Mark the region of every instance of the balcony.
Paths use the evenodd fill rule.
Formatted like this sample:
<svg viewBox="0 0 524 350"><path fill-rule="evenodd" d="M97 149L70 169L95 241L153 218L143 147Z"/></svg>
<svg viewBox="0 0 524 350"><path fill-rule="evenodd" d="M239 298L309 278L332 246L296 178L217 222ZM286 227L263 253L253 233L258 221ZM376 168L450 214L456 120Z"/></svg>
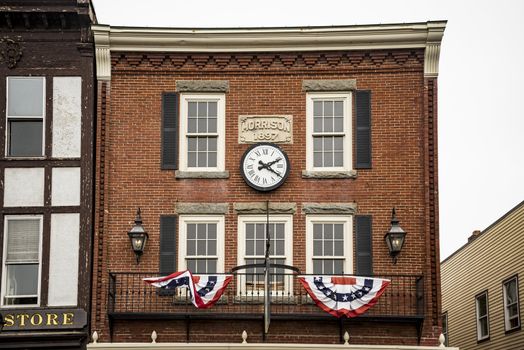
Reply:
<svg viewBox="0 0 524 350"><path fill-rule="evenodd" d="M111 272L110 277L108 311L109 319L203 319L262 319L264 311L264 277L262 273L233 273L233 279L218 302L210 309L197 309L192 305L187 289L162 290L146 284L142 278L159 276L159 273L147 272ZM390 279L391 283L374 306L357 319L380 321L411 322L420 325L424 317L424 294L423 275L377 275L372 277ZM315 305L299 281L297 274L287 273L272 274L271 288L271 319L336 319Z"/></svg>

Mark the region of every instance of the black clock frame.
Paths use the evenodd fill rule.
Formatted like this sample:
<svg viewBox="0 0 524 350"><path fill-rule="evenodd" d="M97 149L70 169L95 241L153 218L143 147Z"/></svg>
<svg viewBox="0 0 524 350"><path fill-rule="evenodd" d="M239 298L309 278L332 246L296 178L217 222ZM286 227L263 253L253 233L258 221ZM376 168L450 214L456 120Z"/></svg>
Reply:
<svg viewBox="0 0 524 350"><path fill-rule="evenodd" d="M240 165L240 172L243 178L247 185L256 190L260 192L268 192L278 188L279 187L284 184L288 177L291 169L291 165L288 157L286 152L278 145L274 143L266 142L261 142L252 145L246 149L244 153L241 158ZM249 181L244 171L243 167L244 161L248 153L253 149L260 146L265 146L263 145L274 147L278 149L283 155L287 164L286 171L282 177L281 181L272 186L268 187L261 187L256 185Z"/></svg>

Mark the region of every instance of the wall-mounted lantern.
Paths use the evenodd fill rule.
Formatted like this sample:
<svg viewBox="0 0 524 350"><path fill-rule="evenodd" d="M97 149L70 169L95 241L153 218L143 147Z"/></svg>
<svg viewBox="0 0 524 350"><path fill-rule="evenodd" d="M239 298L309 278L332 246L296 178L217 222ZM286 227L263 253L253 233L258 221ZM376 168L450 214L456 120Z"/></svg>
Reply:
<svg viewBox="0 0 524 350"><path fill-rule="evenodd" d="M132 248L136 256L137 266L139 263L140 256L143 254L148 238L148 235L142 225L142 221L140 208L138 208L135 220L135 224L131 230L128 233Z"/></svg>
<svg viewBox="0 0 524 350"><path fill-rule="evenodd" d="M384 237L389 250L389 254L393 259L394 264L396 264L397 258L403 246L405 240L406 232L399 226L399 221L396 217L396 212L394 207L392 211L391 227Z"/></svg>

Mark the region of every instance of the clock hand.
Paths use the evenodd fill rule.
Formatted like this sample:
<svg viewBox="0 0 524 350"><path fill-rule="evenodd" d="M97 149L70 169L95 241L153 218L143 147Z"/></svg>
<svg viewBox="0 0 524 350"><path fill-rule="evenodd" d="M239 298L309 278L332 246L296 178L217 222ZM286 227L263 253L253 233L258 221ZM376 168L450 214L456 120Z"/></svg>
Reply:
<svg viewBox="0 0 524 350"><path fill-rule="evenodd" d="M270 165L272 163L265 163L260 160L259 161L259 165L258 170L265 169L266 169L274 173L280 177L282 177L282 175L278 172L273 169Z"/></svg>
<svg viewBox="0 0 524 350"><path fill-rule="evenodd" d="M282 178L282 175L280 173L276 171L272 168L270 167L272 166L266 166L265 168L270 171L274 173L280 177Z"/></svg>
<svg viewBox="0 0 524 350"><path fill-rule="evenodd" d="M265 163L260 160L259 161L259 165L258 170L260 170L264 168L267 168L268 166L269 165Z"/></svg>
<svg viewBox="0 0 524 350"><path fill-rule="evenodd" d="M269 166L271 166L276 163L280 161L281 160L283 159L281 158L277 158L277 159L266 164Z"/></svg>

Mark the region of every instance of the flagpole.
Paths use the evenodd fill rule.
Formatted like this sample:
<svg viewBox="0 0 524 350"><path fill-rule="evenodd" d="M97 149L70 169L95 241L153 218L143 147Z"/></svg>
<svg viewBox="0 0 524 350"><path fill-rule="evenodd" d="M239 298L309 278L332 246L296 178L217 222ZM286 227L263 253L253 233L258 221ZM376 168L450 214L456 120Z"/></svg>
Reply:
<svg viewBox="0 0 524 350"><path fill-rule="evenodd" d="M270 251L270 243L269 220L269 201L266 201L266 242L265 263L264 278L265 282L264 305L264 329L266 335L269 331L270 319L270 257L269 259Z"/></svg>

